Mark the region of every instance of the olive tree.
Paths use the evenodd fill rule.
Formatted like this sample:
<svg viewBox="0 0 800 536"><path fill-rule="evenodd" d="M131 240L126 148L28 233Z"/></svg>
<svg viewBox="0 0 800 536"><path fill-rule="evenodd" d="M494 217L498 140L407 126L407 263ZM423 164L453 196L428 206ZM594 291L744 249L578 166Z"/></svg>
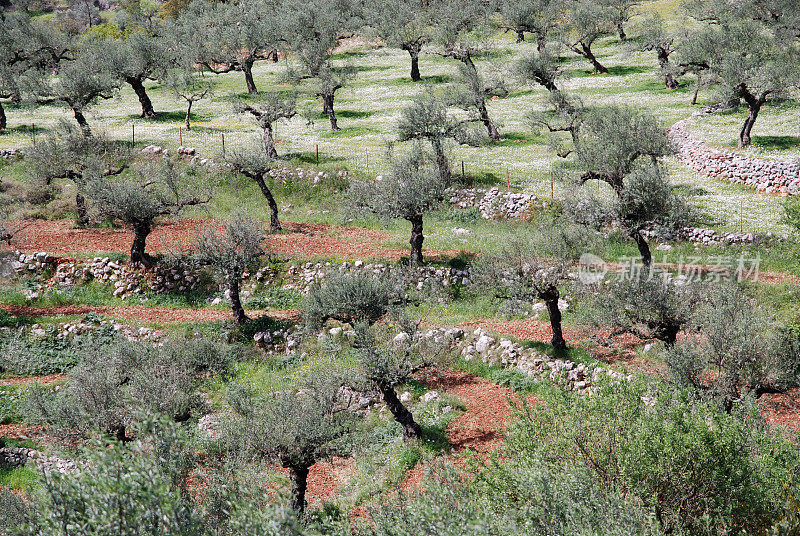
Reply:
<svg viewBox="0 0 800 536"><path fill-rule="evenodd" d="M195 257L200 264L210 266L221 276L223 282L228 288L233 315L237 323L242 324L248 320L240 299L240 284L246 271L254 267L267 253L264 244L265 236L261 222L251 219L244 213L238 212L229 220L215 227L208 225L197 232L192 245Z"/></svg>
<svg viewBox="0 0 800 536"><path fill-rule="evenodd" d="M177 215L188 207L205 205L211 200L211 189L203 186L202 171L197 165L186 165L172 160L160 158L143 162L129 173L121 175L117 178L107 177L98 178L89 184L89 195L95 202L99 212L107 218L119 220L131 226L134 236L130 252L130 263L148 266L152 265L152 258L146 251L146 240L160 219Z"/></svg>
<svg viewBox="0 0 800 536"><path fill-rule="evenodd" d="M89 209L86 202L87 192L93 182L118 175L129 167L131 159L130 152L121 145L102 136L89 136L83 130L63 121L46 137L29 152L30 172L45 190L50 188L54 180L61 178L67 179L75 185L76 222L80 228L89 225Z"/></svg>
<svg viewBox="0 0 800 536"><path fill-rule="evenodd" d="M227 398L235 413L235 417L224 430L224 439L232 450L239 451L248 456L275 462L289 470L293 508L300 516L305 512L307 483L310 468L317 462L334 455L346 454L348 449L342 439L353 430L355 415L348 411L342 399L341 388L345 383L340 372L329 370L323 370L300 382L300 386L292 387L266 394L257 392L248 386L235 386L229 389Z"/></svg>
<svg viewBox="0 0 800 536"><path fill-rule="evenodd" d="M674 53L676 48L675 37L667 32L664 26L663 20L657 13L652 15L643 21L639 30L637 38L638 42L634 49L641 51L651 51L655 52L661 73L664 78L664 82L667 89L677 89L679 84L675 77L676 69L670 60L670 56Z"/></svg>
<svg viewBox="0 0 800 536"><path fill-rule="evenodd" d="M446 189L449 185L429 162L427 158L417 146L409 154L394 161L391 173L371 181L351 181L348 194L349 200L356 211L373 213L387 218L401 218L407 220L412 225L410 243L411 247L410 262L413 266L422 264L423 260L422 246L424 241L423 226L425 214L440 205L445 196Z"/></svg>
<svg viewBox="0 0 800 536"><path fill-rule="evenodd" d="M151 119L157 116L144 84L148 81L153 81L163 77L165 72L171 66L170 49L163 30L160 26L154 26L151 30L140 29L129 32L122 32L120 39L109 39L105 41L108 47L107 52L111 58L111 71L133 89L139 101L142 110L141 117Z"/></svg>
<svg viewBox="0 0 800 536"><path fill-rule="evenodd" d="M17 12L0 15L0 99L10 99L14 102L21 102L27 98L46 93L45 87L49 68L53 67L58 61L71 51L71 41L62 34L44 28L44 23L33 21L27 14ZM7 128L7 119L4 107L0 101L0 132Z"/></svg>
<svg viewBox="0 0 800 536"><path fill-rule="evenodd" d="M466 133L465 122L454 117L448 113L447 109L441 100L428 92L424 92L421 96L416 97L407 107L403 109L397 127L400 141L417 140L427 140L431 145L439 172L440 177L443 182L448 183L452 181L452 174L450 164L445 152L444 143L449 139L463 141Z"/></svg>
<svg viewBox="0 0 800 536"><path fill-rule="evenodd" d="M495 123L489 115L486 101L493 88L487 88L473 58L484 50L485 34L488 27L488 6L478 2L464 4L455 0L438 0L433 3L437 26L436 39L440 49L439 55L457 60L459 64L461 95L455 100L466 109L475 111L476 117L472 119L481 122L487 130L489 138L495 142L501 139Z"/></svg>
<svg viewBox="0 0 800 536"><path fill-rule="evenodd" d="M201 378L187 356L186 350L194 347L193 341L184 341L186 345L165 345L161 347L127 341L87 347L78 365L69 372L65 385L57 390L39 386L33 387L25 404L26 411L32 422L43 424L62 434L87 436L96 431L110 434L120 441L128 441L128 430L142 411L157 414L179 422L184 421L204 408L204 402L197 390Z"/></svg>
<svg viewBox="0 0 800 536"><path fill-rule="evenodd" d="M749 396L757 399L765 393L782 392L797 385L800 380L800 347L796 336L778 329L763 308L737 283L715 284L693 320L697 336L668 350L664 355L672 379L717 402L729 414L736 403Z"/></svg>
<svg viewBox="0 0 800 536"><path fill-rule="evenodd" d="M214 73L241 71L244 75L248 93L254 94L258 92L252 72L255 61L275 56L280 37L278 19L273 15L279 11L279 0L256 0L226 3L206 1L193 2L179 15L179 23L184 26L182 32L186 34L199 31L202 35L200 39L192 40L198 49L195 53L197 60Z"/></svg>
<svg viewBox="0 0 800 536"><path fill-rule="evenodd" d="M498 71L493 72L494 80L490 83L477 70L463 64L459 64L458 69L459 74L454 81L446 88L445 99L446 104L458 107L467 112L467 117L469 121L482 124L486 128L489 139L493 142L498 142L502 140L496 121L489 114L486 101L490 96L499 94L503 95L507 93L502 76L502 72Z"/></svg>
<svg viewBox="0 0 800 536"><path fill-rule="evenodd" d="M678 333L689 326L701 295L700 290L697 286L679 281L667 274L648 270L637 270L633 266L619 274L615 274L608 284L601 285L599 289L588 287L590 307L584 312L589 323L599 329L610 326L609 339L624 333L631 334L643 340L661 340L668 348L676 344Z"/></svg>
<svg viewBox="0 0 800 536"><path fill-rule="evenodd" d="M328 116L332 131L340 130L335 114L334 105L335 93L356 75L356 70L348 66L343 67L333 66L331 56L341 34L357 25L353 4L346 0L283 0L282 10L286 14L283 18L282 31L283 38L291 50L298 55L308 76L314 80L314 95L321 99L324 113Z"/></svg>
<svg viewBox="0 0 800 536"><path fill-rule="evenodd" d="M564 0L503 0L500 5L501 26L505 29L515 32L517 36L517 42L525 41L525 32L533 33L535 37L538 51L543 51L552 33L562 21L565 4Z"/></svg>
<svg viewBox="0 0 800 536"><path fill-rule="evenodd" d="M600 4L607 8L610 13L610 19L618 33L620 40L627 41L627 35L624 26L630 19L633 14L633 8L641 3L641 0L601 0Z"/></svg>
<svg viewBox="0 0 800 536"><path fill-rule="evenodd" d="M614 28L611 11L603 5L592 0L575 0L570 3L566 18L566 24L563 33L563 42L571 51L583 57L591 63L596 73L608 73L608 69L599 61L592 50L593 46L598 39L610 33Z"/></svg>
<svg viewBox="0 0 800 536"><path fill-rule="evenodd" d="M672 153L673 149L664 129L659 126L655 118L628 108L610 107L585 110L581 115L579 128L575 132L575 154L577 162L583 170L578 179L580 186L594 179L609 184L616 197L614 205L609 209L614 217L626 226L628 233L636 243L645 265L649 266L651 262L651 252L642 231L653 224L680 227L689 216L688 208L679 197L672 193L665 173L658 162L659 159Z"/></svg>
<svg viewBox="0 0 800 536"><path fill-rule="evenodd" d="M751 145L753 127L764 104L771 98L785 93L787 89L795 85L800 74L800 43L795 35L788 40L773 26L729 8L725 3L717 3L712 6L713 21L702 26L693 33L687 43L687 55L701 58L709 78L725 90L725 99L743 100L749 111L740 131L738 141L739 148Z"/></svg>
<svg viewBox="0 0 800 536"><path fill-rule="evenodd" d="M378 34L388 46L399 48L409 53L411 61L410 78L414 83L422 80L419 68L419 57L423 48L431 39L433 21L431 16L430 3L426 0L411 0L404 2L397 2L393 0L379 0L368 4L367 22L376 30Z"/></svg>
<svg viewBox="0 0 800 536"><path fill-rule="evenodd" d="M567 345L562 332L562 315L558 305L561 295L560 288L569 282L572 267L579 257L593 249L593 235L583 227L565 221L553 220L539 225L532 234L514 239L504 246L501 252L483 257L475 264L473 278L482 288L488 289L495 298L526 304L539 300L544 301L549 316L552 332L552 346L557 349L565 349Z"/></svg>
<svg viewBox="0 0 800 536"><path fill-rule="evenodd" d="M176 98L184 100L187 104L185 119L185 125L187 130L191 130L190 120L192 107L194 103L212 95L215 83L214 78L205 76L201 73L195 73L190 70L183 68L173 68L166 73L163 82L166 87L172 91Z"/></svg>
<svg viewBox="0 0 800 536"><path fill-rule="evenodd" d="M558 78L563 77L564 73L558 64L556 51L551 47L546 46L539 50L522 55L516 65L516 72L518 76L524 83L542 86L551 93L558 92L559 90L556 84Z"/></svg>
<svg viewBox="0 0 800 536"><path fill-rule="evenodd" d="M235 110L241 113L246 113L255 118L262 130L262 138L265 152L268 158L273 160L278 158L273 135L274 124L281 119L290 119L296 115L296 98L294 94L287 94L275 91L260 95L258 99L249 101L237 100L234 105Z"/></svg>
<svg viewBox="0 0 800 536"><path fill-rule="evenodd" d="M255 182L261 191L267 202L270 212L270 233L276 233L282 229L278 214L278 206L268 182L272 180L270 173L273 163L272 159L260 151L235 151L230 155L225 155L225 162L236 172L247 177Z"/></svg>
<svg viewBox="0 0 800 536"><path fill-rule="evenodd" d="M40 102L48 102L53 101L63 103L70 108L76 121L86 135L91 135L91 130L84 113L101 99L107 100L113 98L120 85L120 81L113 71L106 45L101 39L94 37L87 37L82 40L74 59L64 59L59 62L58 76L53 77L46 94L40 98Z"/></svg>

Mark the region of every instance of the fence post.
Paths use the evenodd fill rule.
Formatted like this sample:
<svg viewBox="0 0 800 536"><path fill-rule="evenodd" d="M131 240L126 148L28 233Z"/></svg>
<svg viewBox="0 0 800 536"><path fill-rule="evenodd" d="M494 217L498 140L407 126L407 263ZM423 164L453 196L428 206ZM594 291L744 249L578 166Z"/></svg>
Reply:
<svg viewBox="0 0 800 536"><path fill-rule="evenodd" d="M221 133L222 151L222 155L224 159L226 155L225 146L225 138L224 133Z"/></svg>
<svg viewBox="0 0 800 536"><path fill-rule="evenodd" d="M36 145L36 139L35 124L33 124L31 125L32 129L32 141L34 148Z"/></svg>
<svg viewBox="0 0 800 536"><path fill-rule="evenodd" d="M318 168L319 164L319 148L318 144L315 145L316 159L316 165Z"/></svg>
<svg viewBox="0 0 800 536"><path fill-rule="evenodd" d="M182 126L179 126L179 146L183 147L182 136Z"/></svg>

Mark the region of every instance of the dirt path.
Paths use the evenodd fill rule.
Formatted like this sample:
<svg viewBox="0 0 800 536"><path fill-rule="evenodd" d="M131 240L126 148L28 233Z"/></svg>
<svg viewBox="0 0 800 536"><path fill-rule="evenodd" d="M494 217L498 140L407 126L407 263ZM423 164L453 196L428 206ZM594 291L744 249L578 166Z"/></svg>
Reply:
<svg viewBox="0 0 800 536"><path fill-rule="evenodd" d="M115 318L133 321L160 323L203 322L232 319L232 314L229 310L200 308L151 307L134 305L116 306L69 305L61 306L25 306L0 304L0 309L15 315L22 315L31 317L84 315L92 312ZM252 318L267 315L277 319L288 320L298 320L300 311L290 310L251 310L246 312Z"/></svg>
<svg viewBox="0 0 800 536"><path fill-rule="evenodd" d="M277 235L271 235L268 240L270 248L277 254L306 259L335 256L359 259L378 258L396 260L409 254L405 249L384 248L381 244L391 238L391 234L381 231L352 227L318 224L282 222L285 232ZM116 253L127 254L130 250L133 235L126 229L75 229L73 220L62 220L46 221L42 220L29 223L15 240L15 246L26 253L43 251L58 256L66 256L78 254L100 254ZM198 227L220 223L216 220L186 219L177 221L165 222L156 226L148 238L147 251L151 253L185 249L191 242ZM455 252L428 251L433 256Z"/></svg>

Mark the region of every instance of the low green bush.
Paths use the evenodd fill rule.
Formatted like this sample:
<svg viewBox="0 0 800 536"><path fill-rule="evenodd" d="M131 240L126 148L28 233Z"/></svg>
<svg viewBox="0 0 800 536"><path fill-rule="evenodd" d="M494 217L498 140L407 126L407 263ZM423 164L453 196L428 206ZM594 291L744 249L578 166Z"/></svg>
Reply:
<svg viewBox="0 0 800 536"><path fill-rule="evenodd" d="M596 394L585 396L555 389L542 393L543 402L519 407L516 412L517 421L509 431L508 456L553 467L586 470L602 485L638 499L659 521L663 531L691 534L760 534L779 520L786 500L785 486L800 467L800 449L778 433L770 433L761 421L756 407L746 414L728 415L713 405L695 402L688 392L641 379L636 381L610 381L600 385Z"/></svg>

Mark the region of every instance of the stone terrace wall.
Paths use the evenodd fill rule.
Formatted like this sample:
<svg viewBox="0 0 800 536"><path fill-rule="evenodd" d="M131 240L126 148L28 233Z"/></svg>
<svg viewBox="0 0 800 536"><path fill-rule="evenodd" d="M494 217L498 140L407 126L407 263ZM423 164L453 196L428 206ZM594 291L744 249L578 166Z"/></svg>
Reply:
<svg viewBox="0 0 800 536"><path fill-rule="evenodd" d="M795 195L800 193L800 163L765 160L736 154L712 148L696 138L685 129L685 119L673 125L669 130L670 137L676 146L680 157L687 166L702 174L736 183L746 184L755 188L759 191L767 193Z"/></svg>

